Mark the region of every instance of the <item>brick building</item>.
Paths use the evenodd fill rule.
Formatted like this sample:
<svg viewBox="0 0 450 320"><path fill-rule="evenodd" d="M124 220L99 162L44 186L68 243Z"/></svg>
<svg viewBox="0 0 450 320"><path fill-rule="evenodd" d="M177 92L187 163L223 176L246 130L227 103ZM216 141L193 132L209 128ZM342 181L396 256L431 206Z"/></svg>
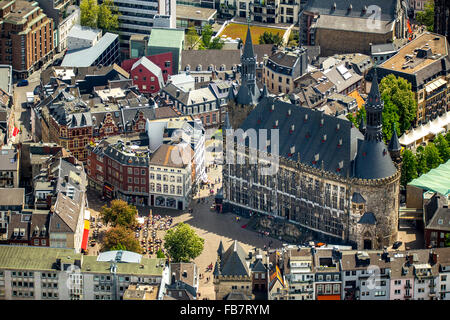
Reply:
<svg viewBox="0 0 450 320"><path fill-rule="evenodd" d="M4 0L0 2L0 31L0 41L2 45L0 52L0 63L12 65L15 78L26 78L34 71L38 69L47 61L52 58L54 52L53 29L53 21L47 17L39 6L37 2L33 2L18 0Z"/></svg>
<svg viewBox="0 0 450 320"><path fill-rule="evenodd" d="M169 75L173 75L172 58L172 52L166 52L160 54L150 55L144 56L149 60L156 65L162 70L162 74L164 83L168 82ZM135 59L130 59L122 61L121 66L126 72L130 73L133 66L137 61L142 58L133 58Z"/></svg>
<svg viewBox="0 0 450 320"><path fill-rule="evenodd" d="M163 88L164 84L163 74L161 68L145 57L143 57L135 62L132 67L130 71L131 77L135 86L143 93L151 94L159 92Z"/></svg>

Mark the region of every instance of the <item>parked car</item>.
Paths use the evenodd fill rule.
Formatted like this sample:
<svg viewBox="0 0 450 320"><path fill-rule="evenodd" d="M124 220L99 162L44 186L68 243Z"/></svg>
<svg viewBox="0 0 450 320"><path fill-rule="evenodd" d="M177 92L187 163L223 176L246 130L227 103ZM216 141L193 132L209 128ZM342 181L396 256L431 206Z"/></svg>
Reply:
<svg viewBox="0 0 450 320"><path fill-rule="evenodd" d="M29 84L28 80L24 79L20 80L17 84L17 88L18 87L28 86Z"/></svg>

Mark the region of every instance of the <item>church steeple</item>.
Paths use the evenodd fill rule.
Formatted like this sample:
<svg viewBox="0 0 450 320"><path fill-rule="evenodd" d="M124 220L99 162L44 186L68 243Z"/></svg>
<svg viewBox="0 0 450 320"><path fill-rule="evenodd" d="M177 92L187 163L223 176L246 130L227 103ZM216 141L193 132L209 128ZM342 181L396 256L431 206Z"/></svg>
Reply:
<svg viewBox="0 0 450 320"><path fill-rule="evenodd" d="M381 97L378 84L377 71L376 67L374 67L374 74L371 89L367 99L365 108L366 110L366 124L365 140L370 141L382 141L382 112L384 107L384 103L381 99Z"/></svg>
<svg viewBox="0 0 450 320"><path fill-rule="evenodd" d="M241 67L240 71L241 77L241 84L236 98L238 104L245 105L251 104L256 105L260 96L260 92L257 86L256 81L256 57L254 53L250 29L250 25L248 25L247 35L241 57Z"/></svg>

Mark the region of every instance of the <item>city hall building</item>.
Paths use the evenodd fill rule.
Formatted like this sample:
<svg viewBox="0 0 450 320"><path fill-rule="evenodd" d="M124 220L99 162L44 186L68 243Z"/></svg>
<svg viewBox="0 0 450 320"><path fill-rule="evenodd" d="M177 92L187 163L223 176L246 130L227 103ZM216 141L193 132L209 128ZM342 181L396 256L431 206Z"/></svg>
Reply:
<svg viewBox="0 0 450 320"><path fill-rule="evenodd" d="M266 88L254 95L250 85L253 76L246 73L234 103L230 103L224 123L223 210L246 216L259 213L261 217L281 218L265 224L271 235L295 241L310 239L326 241L333 243L349 243L360 249L380 249L397 241L400 169L390 158L397 158L398 140L395 134L388 148L382 139L382 112L383 106L377 81L373 84L366 103L367 125L360 132L348 119L325 115L321 112L293 105L267 95ZM279 167L271 175L262 174L261 169L275 164ZM251 59L243 59L243 72L254 70ZM257 146L250 142L252 129L257 133L252 136L257 140ZM231 131L232 127L243 129L244 135ZM267 140L260 135L262 129L267 129ZM278 130L279 139L274 138L273 129ZM279 142L279 151L274 145ZM245 93L243 100L241 93Z"/></svg>

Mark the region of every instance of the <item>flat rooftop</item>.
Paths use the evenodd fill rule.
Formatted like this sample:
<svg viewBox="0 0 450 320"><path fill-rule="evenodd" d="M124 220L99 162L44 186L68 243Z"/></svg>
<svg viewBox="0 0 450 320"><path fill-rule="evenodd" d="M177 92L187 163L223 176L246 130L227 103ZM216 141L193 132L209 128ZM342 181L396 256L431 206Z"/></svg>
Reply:
<svg viewBox="0 0 450 320"><path fill-rule="evenodd" d="M181 5L177 4L176 9L176 17L178 18L192 20L208 21L212 19L217 12L217 10L208 8L198 7L185 5Z"/></svg>
<svg viewBox="0 0 450 320"><path fill-rule="evenodd" d="M447 42L445 36L432 33L425 33L401 48L394 56L384 62L380 67L383 68L409 74L413 74L422 69L428 66L439 59L448 55L447 48ZM423 58L417 57L417 52L421 49L431 49L431 55Z"/></svg>

